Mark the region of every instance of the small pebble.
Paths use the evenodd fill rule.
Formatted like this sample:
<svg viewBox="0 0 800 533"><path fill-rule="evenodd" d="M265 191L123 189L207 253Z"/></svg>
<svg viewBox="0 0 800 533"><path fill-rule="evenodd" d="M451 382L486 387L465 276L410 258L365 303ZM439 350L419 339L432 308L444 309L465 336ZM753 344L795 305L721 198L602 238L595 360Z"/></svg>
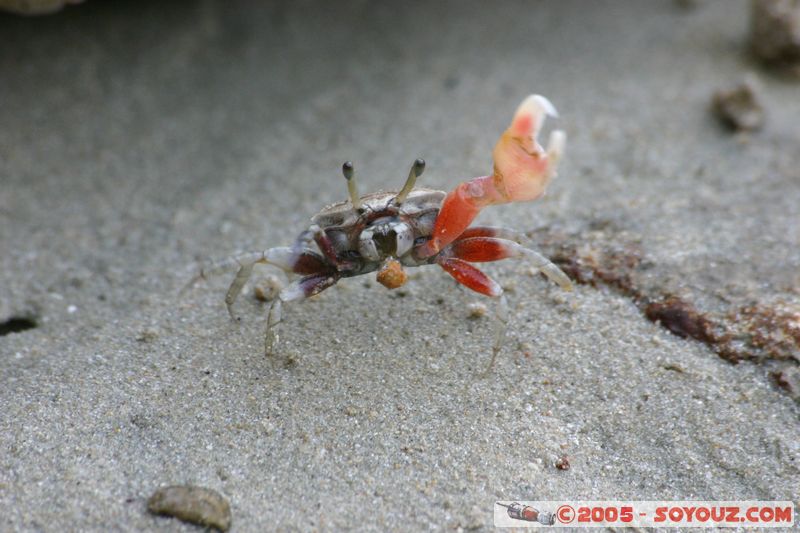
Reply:
<svg viewBox="0 0 800 533"><path fill-rule="evenodd" d="M160 488L148 499L148 511L154 514L174 517L180 520L202 526L213 528L225 532L231 527L231 515L229 503L220 493L207 488L187 485L185 486L169 486Z"/></svg>
<svg viewBox="0 0 800 533"><path fill-rule="evenodd" d="M147 328L140 331L136 338L137 342L147 343L155 341L158 337L158 332L153 329Z"/></svg>
<svg viewBox="0 0 800 533"><path fill-rule="evenodd" d="M468 318L473 319L477 319L482 317L486 315L488 310L486 305L480 302L473 302L468 305Z"/></svg>
<svg viewBox="0 0 800 533"><path fill-rule="evenodd" d="M387 288L390 289L395 289L402 286L406 283L408 277L403 268L400 262L394 259L388 259L376 275L376 280Z"/></svg>
<svg viewBox="0 0 800 533"><path fill-rule="evenodd" d="M276 298L282 287L279 279L275 276L270 276L261 280L254 285L253 290L253 294L258 301L267 302L274 300Z"/></svg>
<svg viewBox="0 0 800 533"><path fill-rule="evenodd" d="M712 110L724 124L737 131L751 131L759 129L763 126L765 119L764 110L757 95L754 82L748 80L731 89L725 90L719 90L714 93L712 100Z"/></svg>
<svg viewBox="0 0 800 533"><path fill-rule="evenodd" d="M798 367L791 365L787 365L781 369L771 373L771 375L777 385L783 389L796 401L800 401L800 370Z"/></svg>
<svg viewBox="0 0 800 533"><path fill-rule="evenodd" d="M751 25L751 48L756 56L765 63L786 68L791 72L800 75L800 0L752 0Z"/></svg>

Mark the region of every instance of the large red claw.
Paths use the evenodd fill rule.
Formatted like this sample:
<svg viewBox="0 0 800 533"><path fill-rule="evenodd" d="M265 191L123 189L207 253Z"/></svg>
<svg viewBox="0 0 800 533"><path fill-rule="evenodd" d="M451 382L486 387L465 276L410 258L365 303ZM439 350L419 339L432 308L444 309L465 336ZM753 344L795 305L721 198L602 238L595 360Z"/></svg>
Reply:
<svg viewBox="0 0 800 533"><path fill-rule="evenodd" d="M532 95L524 100L518 108L508 129L502 134L493 151L494 171L492 175L474 178L459 185L446 196L436 220L431 239L416 252L421 257L431 257L462 234L484 207L518 201L532 201L543 195L550 180L554 176L566 142L564 131L556 130L551 133L546 152L535 140L547 115L558 116L554 107L544 96Z"/></svg>

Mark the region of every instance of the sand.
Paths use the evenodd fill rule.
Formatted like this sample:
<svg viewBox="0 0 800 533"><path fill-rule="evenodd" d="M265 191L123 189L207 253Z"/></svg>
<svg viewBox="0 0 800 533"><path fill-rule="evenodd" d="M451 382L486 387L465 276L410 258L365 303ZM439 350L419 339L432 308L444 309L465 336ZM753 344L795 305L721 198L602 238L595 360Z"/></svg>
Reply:
<svg viewBox="0 0 800 533"><path fill-rule="evenodd" d="M491 374L481 376L491 356L493 305L483 317L470 317L470 304L485 300L454 283L438 266L415 269L402 292L389 292L368 276L344 281L313 300L287 307L277 356L262 353L266 306L254 298L251 284L236 307L243 322L231 323L222 301L232 272L182 290L202 262L246 250L290 244L321 206L347 197L340 164L354 160L362 191L399 188L416 156L428 161L421 185L444 189L490 171L492 146L520 100L532 91L549 97L569 138L560 174L542 201L486 209L479 222L574 236L592 233L609 246L634 242L648 260L642 276L651 291L682 295L705 312L720 313L753 302L797 308L800 265L800 84L758 69L746 52L747 1L703 1L688 9L669 2L338 3L308 2L88 2L47 18L0 17L0 320L35 320L36 327L0 337L0 531L195 531L196 527L147 513L147 500L161 485L192 484L217 490L230 501L234 531L488 529L496 500L603 499L800 499L800 405L769 376L797 361L745 361L733 366L705 343L677 336L645 318L636 300L612 287L583 285L566 294L516 261L486 267L506 289L510 310L508 339ZM767 120L761 131L745 136L731 134L708 112L713 91L738 83L748 72L757 77ZM566 454L572 468L559 471L554 463ZM264 268L256 281L276 274Z"/></svg>

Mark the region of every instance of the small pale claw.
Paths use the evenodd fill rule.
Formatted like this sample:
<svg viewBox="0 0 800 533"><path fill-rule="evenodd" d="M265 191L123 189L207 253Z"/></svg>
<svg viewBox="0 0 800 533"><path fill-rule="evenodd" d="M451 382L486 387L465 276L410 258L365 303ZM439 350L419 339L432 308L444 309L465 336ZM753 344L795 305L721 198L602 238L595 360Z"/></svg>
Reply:
<svg viewBox="0 0 800 533"><path fill-rule="evenodd" d="M547 152L539 145L536 138L547 115L557 117L557 112L554 106L542 95L531 95L524 100L517 110L510 126L503 134L493 150L495 185L504 198L506 202L535 200L543 195L550 180L555 174L558 161L561 157L566 141L566 135L560 130L551 132Z"/></svg>
<svg viewBox="0 0 800 533"><path fill-rule="evenodd" d="M494 170L493 175L475 178L462 183L447 195L437 217L431 239L417 250L417 255L423 258L433 256L461 235L485 206L520 201L532 201L543 195L550 179L556 175L557 165L562 156L567 137L560 129L551 133L546 152L538 143L536 139L547 115L557 117L556 108L542 95L531 95L522 102L516 111L510 125L497 142L493 152Z"/></svg>

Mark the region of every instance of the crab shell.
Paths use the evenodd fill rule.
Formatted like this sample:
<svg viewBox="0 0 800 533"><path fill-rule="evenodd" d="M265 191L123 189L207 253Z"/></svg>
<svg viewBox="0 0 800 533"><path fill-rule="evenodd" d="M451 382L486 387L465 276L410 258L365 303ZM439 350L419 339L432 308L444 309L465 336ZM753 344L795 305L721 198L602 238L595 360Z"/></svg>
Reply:
<svg viewBox="0 0 800 533"><path fill-rule="evenodd" d="M397 288L405 282L405 275L399 266L417 266L433 262L432 258L419 258L414 252L416 247L429 239L446 193L442 191L416 187L399 206L396 202L397 192L393 191L372 193L361 197L361 206L355 210L349 200L328 206L312 217L312 223L320 227L328 237L337 256L356 263L360 266L347 276L359 275L384 268L379 281L389 288ZM399 264L390 262L396 259Z"/></svg>

